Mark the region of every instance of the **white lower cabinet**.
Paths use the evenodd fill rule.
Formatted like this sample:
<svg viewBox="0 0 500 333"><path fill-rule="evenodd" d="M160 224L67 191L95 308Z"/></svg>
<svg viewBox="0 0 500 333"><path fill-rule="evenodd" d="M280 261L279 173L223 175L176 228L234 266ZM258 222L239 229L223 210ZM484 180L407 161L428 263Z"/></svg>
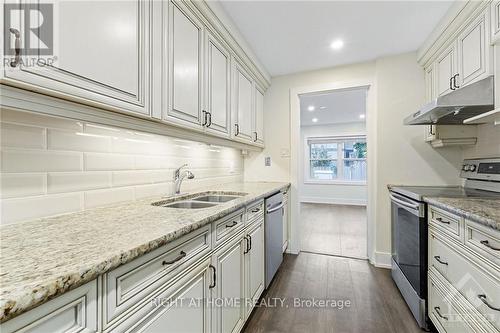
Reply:
<svg viewBox="0 0 500 333"><path fill-rule="evenodd" d="M110 333L135 332L162 333L166 332L207 333L235 333L240 332L264 289L264 273L265 265L263 199L222 218L102 275L92 281L1 324L0 329L2 333L26 332L33 333L82 333L103 332Z"/></svg>
<svg viewBox="0 0 500 333"><path fill-rule="evenodd" d="M0 332L5 333L19 332L28 333L72 333L76 332L85 333L97 332L98 328L98 303L97 280L94 280L86 284L66 293L11 320L4 323L0 326Z"/></svg>
<svg viewBox="0 0 500 333"><path fill-rule="evenodd" d="M245 317L248 318L265 287L265 278L264 265L263 265L265 257L264 244L264 227L263 220L251 226L244 239L247 239L247 247L245 251L245 276L246 280L245 297Z"/></svg>
<svg viewBox="0 0 500 333"><path fill-rule="evenodd" d="M212 321L212 332L224 333L239 332L245 322L244 301L245 294L244 291L245 284L244 267L244 253L245 249L243 235L244 234L240 234L224 245L212 255L212 264L214 268L213 284L211 285L213 306Z"/></svg>
<svg viewBox="0 0 500 333"><path fill-rule="evenodd" d="M428 283L429 317L440 332L500 332L500 277L499 254L494 252L500 242L500 232L490 228L475 223L449 212L430 206L429 211L428 265L429 279Z"/></svg>

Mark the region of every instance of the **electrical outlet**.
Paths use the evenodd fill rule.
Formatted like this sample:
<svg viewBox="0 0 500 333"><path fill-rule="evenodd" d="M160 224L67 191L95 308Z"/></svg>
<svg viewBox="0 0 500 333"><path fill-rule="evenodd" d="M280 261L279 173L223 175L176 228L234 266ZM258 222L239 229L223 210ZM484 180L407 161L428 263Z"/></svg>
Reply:
<svg viewBox="0 0 500 333"><path fill-rule="evenodd" d="M265 157L265 166L271 166L271 157Z"/></svg>

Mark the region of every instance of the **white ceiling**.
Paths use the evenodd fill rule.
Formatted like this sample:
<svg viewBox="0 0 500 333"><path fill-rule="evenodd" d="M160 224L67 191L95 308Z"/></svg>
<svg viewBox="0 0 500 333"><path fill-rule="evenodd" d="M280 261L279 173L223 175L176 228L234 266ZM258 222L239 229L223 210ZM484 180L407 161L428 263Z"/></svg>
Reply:
<svg viewBox="0 0 500 333"><path fill-rule="evenodd" d="M248 1L222 0L222 6L268 71L273 76L371 60L383 56L416 50L424 41L451 5L453 1ZM345 43L343 49L335 51L330 48L331 41L342 39Z"/></svg>
<svg viewBox="0 0 500 333"><path fill-rule="evenodd" d="M358 116L366 113L366 88L358 89L340 90L326 93L302 95L300 97L301 126L321 125L343 123L366 121ZM314 111L309 111L308 106L314 106ZM314 118L319 119L315 124L312 120Z"/></svg>

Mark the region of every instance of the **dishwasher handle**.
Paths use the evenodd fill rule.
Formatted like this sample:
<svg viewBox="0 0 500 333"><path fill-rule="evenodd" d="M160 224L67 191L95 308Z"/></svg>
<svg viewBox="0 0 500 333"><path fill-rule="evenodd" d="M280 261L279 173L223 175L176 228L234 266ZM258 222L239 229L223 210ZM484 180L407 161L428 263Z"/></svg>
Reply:
<svg viewBox="0 0 500 333"><path fill-rule="evenodd" d="M267 211L268 214L278 210L282 208L283 208L284 204L283 202L279 204L279 205L269 209Z"/></svg>

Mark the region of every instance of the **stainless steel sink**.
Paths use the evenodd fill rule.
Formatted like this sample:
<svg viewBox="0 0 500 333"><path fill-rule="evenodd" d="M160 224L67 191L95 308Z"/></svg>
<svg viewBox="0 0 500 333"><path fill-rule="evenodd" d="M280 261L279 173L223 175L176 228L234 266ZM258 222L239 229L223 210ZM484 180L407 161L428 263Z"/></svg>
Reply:
<svg viewBox="0 0 500 333"><path fill-rule="evenodd" d="M203 202L197 201L177 201L179 202L174 202L169 204L161 205L164 207L171 208L192 209L199 209L212 207L216 205L216 203Z"/></svg>
<svg viewBox="0 0 500 333"><path fill-rule="evenodd" d="M205 195L192 199L192 200L200 202L220 203L222 203L230 201L238 198L241 196L229 195Z"/></svg>

